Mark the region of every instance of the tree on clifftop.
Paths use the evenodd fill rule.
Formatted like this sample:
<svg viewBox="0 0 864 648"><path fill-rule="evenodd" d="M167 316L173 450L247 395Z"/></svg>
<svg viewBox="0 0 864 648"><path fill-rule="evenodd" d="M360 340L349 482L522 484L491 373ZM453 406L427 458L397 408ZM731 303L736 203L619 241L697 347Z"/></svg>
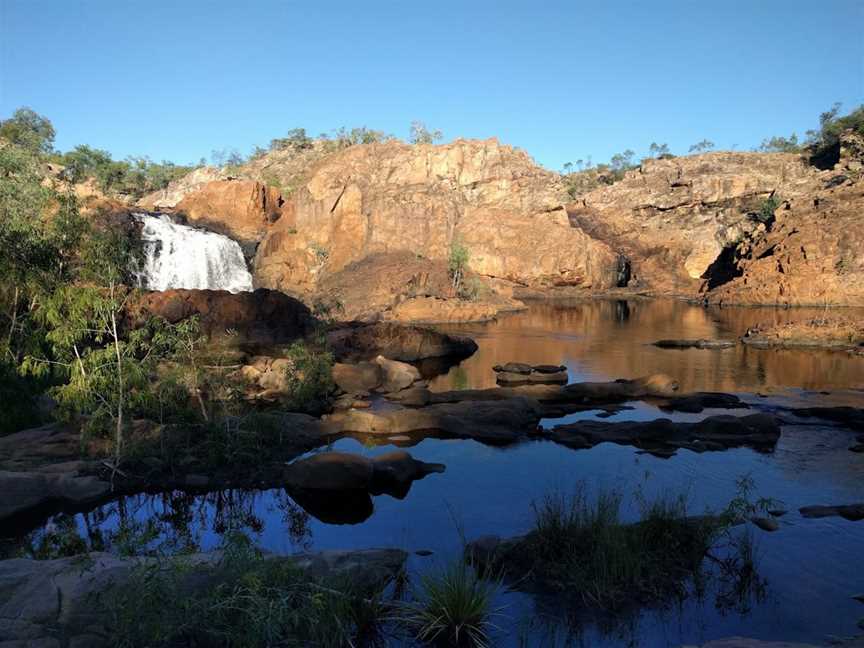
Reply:
<svg viewBox="0 0 864 648"><path fill-rule="evenodd" d="M413 144L431 144L442 139L444 134L439 130L430 131L422 121L413 121L410 127L409 141Z"/></svg>
<svg viewBox="0 0 864 648"><path fill-rule="evenodd" d="M35 153L50 153L53 149L55 131L51 121L25 106L16 110L12 117L6 120L0 121L0 137L22 148Z"/></svg>

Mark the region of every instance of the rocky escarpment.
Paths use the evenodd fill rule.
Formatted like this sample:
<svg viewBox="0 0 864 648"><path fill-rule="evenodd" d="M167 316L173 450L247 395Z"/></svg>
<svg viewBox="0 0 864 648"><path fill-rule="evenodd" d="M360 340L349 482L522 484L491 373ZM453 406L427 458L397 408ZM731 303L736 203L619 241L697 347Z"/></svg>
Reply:
<svg viewBox="0 0 864 648"><path fill-rule="evenodd" d="M575 286L598 289L616 286L618 255L607 245L572 227L560 203L560 178L536 165L525 153L494 141L458 141L442 146L413 146L397 142L350 147L320 160L311 169L307 181L291 195L292 218L283 218L269 230L260 246L254 263L256 281L262 286L299 294L313 292L320 280L371 254L405 251L433 260L446 260L454 242L470 250L469 269L475 273L534 286Z"/></svg>
<svg viewBox="0 0 864 648"><path fill-rule="evenodd" d="M735 276L730 281L710 292L707 297L712 303L729 304L834 305L857 306L864 305L864 181L860 173L846 172L841 168L820 174L820 189L791 199L777 212L771 227L752 239L743 242L736 250Z"/></svg>
<svg viewBox="0 0 864 648"><path fill-rule="evenodd" d="M739 243L765 231L767 226L762 215L763 204L771 196L790 200L805 195L814 189L814 172L799 155L721 152L677 158L647 160L617 183L587 193L567 207L571 222L591 235L604 241L631 261L631 285L658 293L694 295L723 281L727 258Z"/></svg>

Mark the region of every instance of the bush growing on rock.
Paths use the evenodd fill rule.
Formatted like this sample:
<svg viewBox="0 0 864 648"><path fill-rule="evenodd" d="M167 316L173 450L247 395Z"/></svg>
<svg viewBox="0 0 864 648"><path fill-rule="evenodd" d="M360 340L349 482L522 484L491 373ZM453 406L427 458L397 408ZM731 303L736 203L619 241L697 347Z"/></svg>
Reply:
<svg viewBox="0 0 864 648"><path fill-rule="evenodd" d="M442 139L444 134L439 130L429 130L423 122L419 121L413 121L410 127L409 142L413 144L432 144Z"/></svg>

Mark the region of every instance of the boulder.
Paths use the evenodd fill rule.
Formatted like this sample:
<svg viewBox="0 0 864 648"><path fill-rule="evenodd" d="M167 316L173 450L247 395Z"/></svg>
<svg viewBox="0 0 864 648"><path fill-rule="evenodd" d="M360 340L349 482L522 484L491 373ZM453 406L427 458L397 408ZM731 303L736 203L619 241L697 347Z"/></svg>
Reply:
<svg viewBox="0 0 864 648"><path fill-rule="evenodd" d="M378 365L381 369L382 381L381 387L384 392L397 392L405 389L409 387L416 381L420 380L420 374L418 370L411 365L406 363L388 359L380 355L375 358L374 363Z"/></svg>
<svg viewBox="0 0 864 648"><path fill-rule="evenodd" d="M52 473L40 472L20 472L0 471L0 520L19 515L43 507L53 506L79 508L96 503L111 493L111 484L92 475L78 475L77 471Z"/></svg>
<svg viewBox="0 0 864 648"><path fill-rule="evenodd" d="M145 293L126 310L130 325L137 325L149 316L162 317L172 324L195 315L199 317L202 332L213 340L229 338L236 341L267 345L285 343L305 336L314 331L317 323L309 308L299 301L282 293L264 289L234 294L226 291L177 289L165 291Z"/></svg>
<svg viewBox="0 0 864 648"><path fill-rule="evenodd" d="M328 336L328 343L339 361L371 359L379 355L403 362L415 362L425 359L442 357L467 358L477 350L477 344L469 338L453 336L430 329L417 326L405 326L388 322L378 322L373 324L347 326L330 332Z"/></svg>
<svg viewBox="0 0 864 648"><path fill-rule="evenodd" d="M444 472L445 468L442 464L431 464L416 460L405 451L396 451L373 458L342 452L324 452L290 463L285 470L285 483L289 488L307 491L366 491L376 494L391 492L399 492L414 481L422 478L431 473Z"/></svg>
<svg viewBox="0 0 864 648"><path fill-rule="evenodd" d="M778 521L773 517L765 517L755 516L750 518L750 521L755 525L764 531L769 532L773 532L779 530L780 526Z"/></svg>
<svg viewBox="0 0 864 648"><path fill-rule="evenodd" d="M374 391L381 385L383 378L381 365L374 362L359 362L357 363L335 363L332 370L332 376L335 383L341 390L349 394L356 394Z"/></svg>

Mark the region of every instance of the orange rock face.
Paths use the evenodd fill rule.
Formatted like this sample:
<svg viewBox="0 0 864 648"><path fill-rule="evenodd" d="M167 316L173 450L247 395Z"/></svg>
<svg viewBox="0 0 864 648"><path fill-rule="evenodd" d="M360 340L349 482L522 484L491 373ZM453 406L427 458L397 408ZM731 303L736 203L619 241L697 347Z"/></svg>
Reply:
<svg viewBox="0 0 864 648"><path fill-rule="evenodd" d="M432 260L447 260L453 242L463 244L470 251L469 269L481 275L509 279L533 286L568 285L599 289L615 286L617 254L605 244L571 226L561 205L561 185L558 176L539 167L524 153L490 140L481 142L460 140L444 146L413 146L396 142L352 147L318 161L311 170L308 181L292 195L293 219L282 220L268 231L255 257L255 277L259 285L296 293L313 292L320 279L372 254L407 250Z"/></svg>
<svg viewBox="0 0 864 648"><path fill-rule="evenodd" d="M612 185L589 192L567 207L571 222L593 236L604 241L630 259L632 271L631 286L661 293L695 295L708 281L722 252L757 233L764 226L756 216L765 200L772 194L787 199L804 195L814 187L814 172L799 155L721 152L670 159L646 160L638 169L628 172L624 179Z"/></svg>
<svg viewBox="0 0 864 648"><path fill-rule="evenodd" d="M744 246L737 270L741 275L709 292L708 298L712 303L739 304L828 305L864 306L864 180L848 180L842 184L789 202L788 208L776 211L776 220L770 230ZM824 174L830 182L831 172Z"/></svg>

